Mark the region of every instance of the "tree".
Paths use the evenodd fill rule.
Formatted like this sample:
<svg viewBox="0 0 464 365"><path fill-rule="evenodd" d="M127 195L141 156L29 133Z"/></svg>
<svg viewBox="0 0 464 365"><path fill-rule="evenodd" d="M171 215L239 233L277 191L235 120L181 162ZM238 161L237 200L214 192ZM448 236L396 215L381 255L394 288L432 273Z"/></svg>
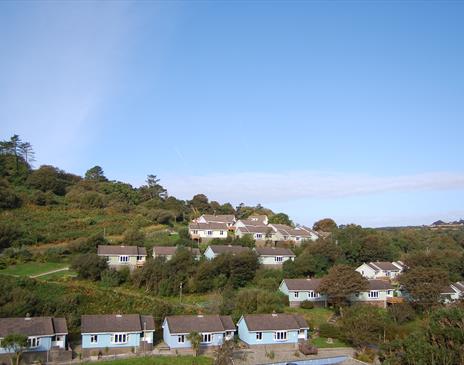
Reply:
<svg viewBox="0 0 464 365"><path fill-rule="evenodd" d="M337 225L333 219L329 218L324 218L314 223L313 228L315 231L332 232L337 228Z"/></svg>
<svg viewBox="0 0 464 365"><path fill-rule="evenodd" d="M5 249L12 246L18 242L22 237L23 233L18 226L4 222L0 222L0 252Z"/></svg>
<svg viewBox="0 0 464 365"><path fill-rule="evenodd" d="M215 360L214 361L214 365L232 365L234 364L233 359L233 352L235 347L235 343L232 341L225 341L219 348L216 352Z"/></svg>
<svg viewBox="0 0 464 365"><path fill-rule="evenodd" d="M95 254L89 253L90 254L85 254L75 257L71 264L71 268L77 272L79 278L84 279L88 279L94 281L100 280L102 274L108 267L107 261L103 258L100 257Z"/></svg>
<svg viewBox="0 0 464 365"><path fill-rule="evenodd" d="M38 169L31 173L27 180L29 186L36 189L43 191L51 191L58 195L65 195L67 187L79 181L81 177L71 174L69 174L53 166L47 165L43 165Z"/></svg>
<svg viewBox="0 0 464 365"><path fill-rule="evenodd" d="M129 228L129 229L125 231L123 238L124 244L130 246L132 246L143 245L145 240L145 233L141 230L137 228Z"/></svg>
<svg viewBox="0 0 464 365"><path fill-rule="evenodd" d="M268 219L269 223L280 224L288 225L293 227L294 224L293 223L290 219L288 215L284 213L278 213L273 215Z"/></svg>
<svg viewBox="0 0 464 365"><path fill-rule="evenodd" d="M2 339L1 346L6 349L10 352L14 352L15 356L14 357L15 361L11 357L11 364L14 365L14 364L19 365L21 360L21 356L23 352L27 350L28 346L28 337L24 335L20 334L11 334L6 336Z"/></svg>
<svg viewBox="0 0 464 365"><path fill-rule="evenodd" d="M390 248L388 239L384 236L378 234L369 234L363 239L361 243L359 259L358 263L360 264L364 262L387 261L393 261L393 254Z"/></svg>
<svg viewBox="0 0 464 365"><path fill-rule="evenodd" d="M163 200L167 198L168 194L166 189L159 183L161 179L158 179L156 175L151 174L147 176L146 185L141 186L139 190L143 201L155 199L159 200Z"/></svg>
<svg viewBox="0 0 464 365"><path fill-rule="evenodd" d="M399 281L406 292L410 295L413 302L424 309L429 309L435 305L439 304L443 290L448 285L449 281L447 272L439 268L415 267L405 272L399 277Z"/></svg>
<svg viewBox="0 0 464 365"><path fill-rule="evenodd" d="M187 335L187 339L191 344L193 351L194 349L195 356L198 356L200 349L202 338L202 336L197 332L191 332Z"/></svg>
<svg viewBox="0 0 464 365"><path fill-rule="evenodd" d="M350 266L344 265L335 265L329 270L327 275L322 279L319 287L319 291L326 294L328 296L328 300L335 305L339 305L346 301L351 295L368 289L368 281L359 273L353 270Z"/></svg>
<svg viewBox="0 0 464 365"><path fill-rule="evenodd" d="M85 180L89 180L98 181L100 182L107 181L107 179L104 175L104 171L103 170L100 166L97 165L86 171L85 176Z"/></svg>

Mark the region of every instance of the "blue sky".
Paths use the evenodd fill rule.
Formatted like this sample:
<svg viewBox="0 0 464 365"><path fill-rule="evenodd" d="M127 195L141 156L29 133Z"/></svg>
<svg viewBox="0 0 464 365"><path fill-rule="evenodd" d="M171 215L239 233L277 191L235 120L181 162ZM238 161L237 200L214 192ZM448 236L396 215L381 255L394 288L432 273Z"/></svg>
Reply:
<svg viewBox="0 0 464 365"><path fill-rule="evenodd" d="M35 146L38 165L48 163L81 175L92 165L101 164L109 178L141 185L148 173L157 174L172 195L186 199L201 191L221 202L260 204L288 213L296 222L308 224L330 215L339 223L355 222L367 226L426 224L435 220L464 218L464 168L463 161L464 111L464 22L464 2L347 2L109 2L0 2L0 134L4 139L16 132Z"/></svg>

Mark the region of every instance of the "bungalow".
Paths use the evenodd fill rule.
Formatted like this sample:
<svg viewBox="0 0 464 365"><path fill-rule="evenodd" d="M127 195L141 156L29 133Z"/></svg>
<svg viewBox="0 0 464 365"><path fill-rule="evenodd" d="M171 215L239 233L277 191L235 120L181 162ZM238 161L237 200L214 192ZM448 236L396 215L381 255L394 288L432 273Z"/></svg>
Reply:
<svg viewBox="0 0 464 365"><path fill-rule="evenodd" d="M267 226L268 224L268 217L265 215L252 215L245 219L241 219L236 221L235 223L235 227L254 226Z"/></svg>
<svg viewBox="0 0 464 365"><path fill-rule="evenodd" d="M174 349L191 348L191 344L188 339L188 335L193 332L199 333L202 337L201 346L208 347L221 346L225 341L233 339L236 328L230 316L210 315L179 315L177 316L170 316L166 317L162 325L163 331L163 339L170 349Z"/></svg>
<svg viewBox="0 0 464 365"><path fill-rule="evenodd" d="M235 255L250 251L250 249L246 247L235 245L212 245L208 246L204 253L204 256L209 260L211 260L218 256L218 255L225 254Z"/></svg>
<svg viewBox="0 0 464 365"><path fill-rule="evenodd" d="M309 326L305 319L301 315L293 314L277 314L263 314L243 315L237 324L238 328L238 337L244 342L249 345L291 345L295 346L299 341L307 341Z"/></svg>
<svg viewBox="0 0 464 365"><path fill-rule="evenodd" d="M388 298L392 298L394 295L394 286L387 281L375 279L369 279L369 290L365 291L354 294L349 298L351 302L358 302L370 304L385 308L386 308Z"/></svg>
<svg viewBox="0 0 464 365"><path fill-rule="evenodd" d="M118 315L82 315L81 320L82 350L85 357L94 355L115 354L130 352L144 352L153 350L153 335L155 330L153 317L148 315L130 314Z"/></svg>
<svg viewBox="0 0 464 365"><path fill-rule="evenodd" d="M194 222L189 224L189 232L191 239L199 242L214 239L214 238L225 239L227 238L229 228L226 223L213 223L215 222L207 223L196 223Z"/></svg>
<svg viewBox="0 0 464 365"><path fill-rule="evenodd" d="M374 262L364 263L355 270L363 276L369 279L387 278L392 279L396 278L405 268L404 262L398 261L393 262Z"/></svg>
<svg viewBox="0 0 464 365"><path fill-rule="evenodd" d="M314 306L323 307L327 307L327 296L319 292L318 289L322 279L308 278L306 279L284 279L280 285L279 290L289 297L289 305L292 307L299 307L303 301L310 301Z"/></svg>
<svg viewBox="0 0 464 365"><path fill-rule="evenodd" d="M98 245L97 255L101 257L106 257L109 267L117 269L125 267L129 267L131 269L138 267L143 266L146 261L147 253L144 247L131 246L127 246L121 245L122 246L110 245Z"/></svg>
<svg viewBox="0 0 464 365"><path fill-rule="evenodd" d="M451 285L455 292L455 295L453 296L453 300L457 300L464 299L464 281L460 281L462 282L456 282L452 284Z"/></svg>
<svg viewBox="0 0 464 365"><path fill-rule="evenodd" d="M282 224L271 224L269 225L274 231L273 239L275 242L282 241L290 241L296 244L300 244L302 242L306 240L310 240L314 241L319 237L315 233L306 229L300 228L302 227L295 228Z"/></svg>
<svg viewBox="0 0 464 365"><path fill-rule="evenodd" d="M0 363L14 352L11 349L2 347L2 340L7 336L13 334L19 334L27 337L28 343L26 352L23 356L24 360L28 363L35 361L46 361L48 357L48 361L66 361L71 360L72 353L68 348L67 338L68 334L67 324L65 318L47 317L26 317L24 318L0 318Z"/></svg>
<svg viewBox="0 0 464 365"><path fill-rule="evenodd" d="M222 223L226 224L229 229L232 229L236 221L236 219L234 215L215 215L203 214L203 215L196 219L194 223Z"/></svg>
<svg viewBox="0 0 464 365"><path fill-rule="evenodd" d="M171 260L179 248L180 247L168 246L154 246L153 249L153 258L163 257L167 261ZM186 247L186 249L190 251L196 260L200 260L201 258L201 254L199 249L198 248L194 248Z"/></svg>
<svg viewBox="0 0 464 365"><path fill-rule="evenodd" d="M267 240L272 241L272 236L274 231L268 226L258 226L245 225L237 227L236 226L235 233L236 236L241 238L246 235L250 235L258 243L259 241L266 242Z"/></svg>
<svg viewBox="0 0 464 365"><path fill-rule="evenodd" d="M282 247L256 247L255 250L259 256L259 260L260 264L267 266L278 267L280 268L285 261L289 260L293 261L296 256L290 249Z"/></svg>

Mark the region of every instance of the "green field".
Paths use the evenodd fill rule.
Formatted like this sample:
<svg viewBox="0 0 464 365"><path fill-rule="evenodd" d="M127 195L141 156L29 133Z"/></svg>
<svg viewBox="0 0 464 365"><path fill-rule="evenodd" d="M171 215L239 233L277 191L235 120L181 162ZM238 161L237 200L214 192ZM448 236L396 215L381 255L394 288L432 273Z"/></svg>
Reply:
<svg viewBox="0 0 464 365"><path fill-rule="evenodd" d="M109 361L102 361L103 364L116 365L209 365L213 364L213 359L202 356L197 357L189 356L154 356L152 357L145 357L130 359L125 359Z"/></svg>
<svg viewBox="0 0 464 365"><path fill-rule="evenodd" d="M68 264L62 263L55 263L49 262L45 263L31 262L22 264L9 266L6 269L0 270L0 274L3 274L15 276L31 276L40 274L55 270L64 268L68 266Z"/></svg>
<svg viewBox="0 0 464 365"><path fill-rule="evenodd" d="M319 308L307 309L287 307L284 312L291 313L297 313L302 315L309 323L312 328L319 327L323 323L327 323L328 319L333 315L333 311L327 308Z"/></svg>
<svg viewBox="0 0 464 365"><path fill-rule="evenodd" d="M317 347L320 348L332 348L345 347L349 347L347 344L337 339L333 339L333 343L327 343L327 338L322 337L319 337L311 339L311 343Z"/></svg>

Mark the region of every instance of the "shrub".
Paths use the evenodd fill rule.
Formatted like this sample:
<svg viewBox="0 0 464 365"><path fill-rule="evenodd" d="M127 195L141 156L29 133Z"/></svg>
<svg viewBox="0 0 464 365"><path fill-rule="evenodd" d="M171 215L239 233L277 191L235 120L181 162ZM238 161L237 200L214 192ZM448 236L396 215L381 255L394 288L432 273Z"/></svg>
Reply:
<svg viewBox="0 0 464 365"><path fill-rule="evenodd" d="M328 323L324 323L320 325L319 330L319 334L321 337L332 338L340 338L341 336L340 329L336 326Z"/></svg>
<svg viewBox="0 0 464 365"><path fill-rule="evenodd" d="M300 303L300 307L304 309L312 309L314 308L314 304L310 301L309 300L305 300Z"/></svg>

